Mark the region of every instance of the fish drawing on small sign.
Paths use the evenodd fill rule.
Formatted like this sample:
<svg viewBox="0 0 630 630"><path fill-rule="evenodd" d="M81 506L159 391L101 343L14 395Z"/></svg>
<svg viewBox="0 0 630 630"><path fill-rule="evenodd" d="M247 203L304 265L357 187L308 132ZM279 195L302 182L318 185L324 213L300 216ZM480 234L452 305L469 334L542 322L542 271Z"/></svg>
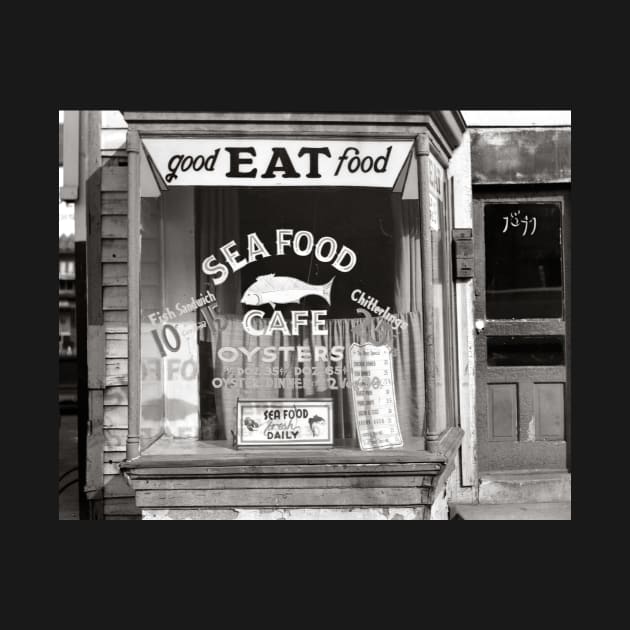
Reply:
<svg viewBox="0 0 630 630"><path fill-rule="evenodd" d="M320 433L321 427L325 422L324 418L318 415L309 418L309 424L311 432L314 437L318 437Z"/></svg>
<svg viewBox="0 0 630 630"><path fill-rule="evenodd" d="M282 276L276 277L274 273L257 277L255 282L246 289L242 297L241 303L251 306L270 304L274 309L276 304L298 303L303 298L309 295L315 295L321 297L330 305L330 295L334 277L327 283L323 285L313 285L292 277Z"/></svg>
<svg viewBox="0 0 630 630"><path fill-rule="evenodd" d="M253 431L260 426L258 423L249 417L246 417L243 422L243 423L251 433Z"/></svg>

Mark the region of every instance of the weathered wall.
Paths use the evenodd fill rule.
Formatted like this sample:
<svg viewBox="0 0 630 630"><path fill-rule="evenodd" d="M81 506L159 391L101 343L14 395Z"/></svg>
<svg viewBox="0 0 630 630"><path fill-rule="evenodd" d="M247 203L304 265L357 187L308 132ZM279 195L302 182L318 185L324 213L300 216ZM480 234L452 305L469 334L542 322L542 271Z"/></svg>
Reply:
<svg viewBox="0 0 630 630"><path fill-rule="evenodd" d="M321 509L301 508L279 509L257 509L245 508L223 509L172 509L168 510L146 509L142 511L142 520L424 520L428 518L428 509L424 507L411 508L403 507L393 507L391 508L357 508Z"/></svg>
<svg viewBox="0 0 630 630"><path fill-rule="evenodd" d="M571 127L560 127L556 128L471 128L472 184L557 183L565 183L571 181Z"/></svg>
<svg viewBox="0 0 630 630"><path fill-rule="evenodd" d="M103 165L101 181L101 221L103 314L105 330L105 384L103 396L103 439L102 443L103 471L103 515L106 520L140 518L140 511L135 507L134 492L118 469L118 463L125 458L128 422L127 325L128 294L127 287L127 229L128 177L126 143L127 126L120 112L103 112L102 113L101 150Z"/></svg>
<svg viewBox="0 0 630 630"><path fill-rule="evenodd" d="M449 509L448 504L453 498L459 485L459 471L456 467L451 473L445 483L443 488L435 498L429 512L429 520L449 520Z"/></svg>

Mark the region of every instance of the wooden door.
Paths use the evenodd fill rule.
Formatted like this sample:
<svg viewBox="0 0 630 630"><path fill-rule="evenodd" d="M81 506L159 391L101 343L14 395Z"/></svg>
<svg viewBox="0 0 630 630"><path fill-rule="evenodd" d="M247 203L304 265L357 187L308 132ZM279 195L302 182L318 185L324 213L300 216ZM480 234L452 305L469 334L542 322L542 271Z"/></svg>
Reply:
<svg viewBox="0 0 630 630"><path fill-rule="evenodd" d="M559 190L558 194L477 194L474 201L475 273L475 302L478 462L480 471L528 469L566 469L568 465L569 411L568 381L569 261L568 233L569 217L568 193Z"/></svg>

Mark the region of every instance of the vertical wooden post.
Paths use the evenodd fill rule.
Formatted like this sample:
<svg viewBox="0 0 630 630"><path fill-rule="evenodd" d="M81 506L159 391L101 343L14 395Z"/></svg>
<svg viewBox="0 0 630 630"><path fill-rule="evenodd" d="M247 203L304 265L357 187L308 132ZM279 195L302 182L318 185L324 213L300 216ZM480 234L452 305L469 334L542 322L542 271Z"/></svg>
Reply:
<svg viewBox="0 0 630 630"><path fill-rule="evenodd" d="M127 136L128 166L128 432L126 448L127 460L139 457L140 431L141 360L140 353L140 274L141 252L140 216L141 208L140 185L140 140L138 132L130 129Z"/></svg>
<svg viewBox="0 0 630 630"><path fill-rule="evenodd" d="M436 449L439 432L437 426L435 384L435 360L433 310L433 288L432 243L430 217L429 160L430 153L429 146L429 137L425 132L416 136L414 148L417 157L419 178L419 191L421 218L421 251L422 273L423 319L424 360L425 382L425 447L429 452Z"/></svg>

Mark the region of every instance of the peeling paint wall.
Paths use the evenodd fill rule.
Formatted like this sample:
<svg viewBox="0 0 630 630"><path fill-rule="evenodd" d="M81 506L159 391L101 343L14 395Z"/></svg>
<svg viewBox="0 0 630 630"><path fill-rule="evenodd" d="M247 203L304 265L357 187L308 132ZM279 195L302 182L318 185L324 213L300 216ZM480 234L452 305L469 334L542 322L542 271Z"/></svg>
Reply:
<svg viewBox="0 0 630 630"><path fill-rule="evenodd" d="M433 503L430 510L430 520L449 520L449 511L448 504L453 498L459 485L458 477L459 477L457 468L455 468L449 477L443 489Z"/></svg>
<svg viewBox="0 0 630 630"><path fill-rule="evenodd" d="M512 129L496 128L472 130L472 183L477 184L489 184L571 182L571 127L566 128L532 128Z"/></svg>
<svg viewBox="0 0 630 630"><path fill-rule="evenodd" d="M158 509L142 510L142 520L426 520L428 508L422 507L392 507L390 508L379 508L315 509L307 508L273 509L234 508L230 509Z"/></svg>

